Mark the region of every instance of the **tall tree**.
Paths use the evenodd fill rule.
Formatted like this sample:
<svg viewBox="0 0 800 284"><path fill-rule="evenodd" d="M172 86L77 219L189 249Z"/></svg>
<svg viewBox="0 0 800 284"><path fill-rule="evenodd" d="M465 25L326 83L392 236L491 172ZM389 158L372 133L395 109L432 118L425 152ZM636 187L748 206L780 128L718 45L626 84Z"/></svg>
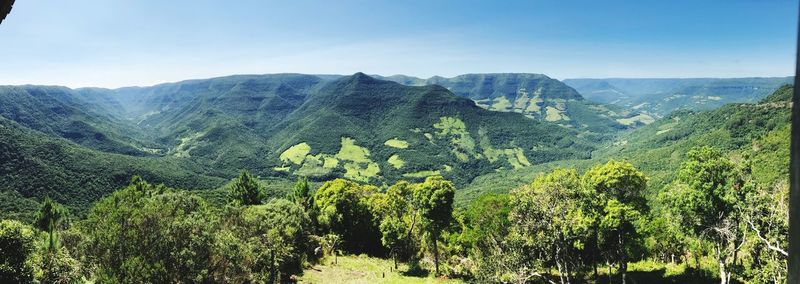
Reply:
<svg viewBox="0 0 800 284"><path fill-rule="evenodd" d="M64 219L68 214L65 208L48 197L45 199L36 215L35 223L37 228L48 233L48 249L51 253L57 249L58 242L55 235L58 226L62 219Z"/></svg>
<svg viewBox="0 0 800 284"><path fill-rule="evenodd" d="M719 267L721 283L728 283L731 277L729 268L740 246L735 241L741 237L741 227L740 220L743 201L743 183L740 176L734 174L735 166L719 151L711 147L703 146L690 150L677 175L677 181L666 188L661 198L672 210L672 214L677 217L683 229L697 238L711 242L714 246L714 251Z"/></svg>
<svg viewBox="0 0 800 284"><path fill-rule="evenodd" d="M229 187L229 191L230 197L233 203L239 205L254 205L261 204L264 196L263 191L258 182L251 174L243 170L237 178L233 180Z"/></svg>
<svg viewBox="0 0 800 284"><path fill-rule="evenodd" d="M607 261L617 262L622 284L626 282L627 263L633 253L639 246L637 225L643 212L646 208L643 192L646 187L647 179L643 173L635 168L631 163L611 160L605 164L595 166L586 173L583 178L585 185L591 196L594 196L594 206L599 215L597 225L599 246L606 252Z"/></svg>
<svg viewBox="0 0 800 284"><path fill-rule="evenodd" d="M28 260L34 251L34 238L35 236L31 227L14 220L0 220L0 283L32 283L33 279L33 271Z"/></svg>
<svg viewBox="0 0 800 284"><path fill-rule="evenodd" d="M288 199L299 205L307 210L311 207L312 197L310 193L310 189L307 177L299 177L293 188L292 192L288 194Z"/></svg>
<svg viewBox="0 0 800 284"><path fill-rule="evenodd" d="M388 250L393 259L395 270L397 267L397 258L401 255L403 255L409 250L412 226L412 219L415 219L410 211L409 204L411 197L410 186L408 182L401 181L388 188L385 194L377 194L382 198L373 198L373 211L380 215L380 219L381 242Z"/></svg>
<svg viewBox="0 0 800 284"><path fill-rule="evenodd" d="M350 181L342 179L335 179L324 184L317 190L314 196L314 203L315 209L319 214L317 218L320 225L328 232L341 236L344 249L352 253L368 253L378 255L384 252L380 240L380 233L369 202L370 196L376 193L378 189L373 186L366 186Z"/></svg>
<svg viewBox="0 0 800 284"><path fill-rule="evenodd" d="M589 196L582 186L579 176L575 170L557 169L549 174L536 178L531 185L522 187L514 191L511 195L511 202L512 208L510 215L512 234L524 240L531 252L540 256L547 263L554 263L559 273L560 283L572 283L575 279L575 275L582 270L582 262L581 255L583 247L590 235L590 230L594 221L586 200ZM545 274L546 270L539 273Z"/></svg>
<svg viewBox="0 0 800 284"><path fill-rule="evenodd" d="M439 176L425 178L424 182L414 185L413 190L413 205L418 211L420 215L422 223L422 227L429 239L429 244L433 250L436 275L439 275L439 258L438 241L443 230L449 226L453 220L453 201L455 189L452 183Z"/></svg>

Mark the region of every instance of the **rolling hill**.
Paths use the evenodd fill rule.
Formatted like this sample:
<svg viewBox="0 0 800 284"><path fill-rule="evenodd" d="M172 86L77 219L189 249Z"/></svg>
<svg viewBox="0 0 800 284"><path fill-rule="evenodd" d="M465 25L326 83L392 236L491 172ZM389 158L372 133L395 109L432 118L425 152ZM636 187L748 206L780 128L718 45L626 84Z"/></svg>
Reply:
<svg viewBox="0 0 800 284"><path fill-rule="evenodd" d="M383 78L403 84L417 86L434 84L443 86L458 96L472 99L478 105L486 109L498 111L522 113L528 117L542 121L553 122L597 135L613 133L620 129L632 128L652 122L652 118L638 112L619 106L597 103L585 100L575 89L559 81L540 74L516 73L491 73L487 74L467 74L449 78L435 76L428 79L423 79L402 75L396 75Z"/></svg>
<svg viewBox="0 0 800 284"><path fill-rule="evenodd" d="M650 194L656 192L673 179L672 175L684 159L687 151L693 147L705 145L712 146L736 156L749 155L758 163L754 170L754 177L766 183L774 182L776 178L787 174L792 87L787 85L780 88L757 103L744 103L728 104L718 109L698 112L686 110L676 112L651 124L622 135L619 139L594 152L592 160L566 160L543 164L527 168L488 174L477 178L466 188L457 194L459 201L463 203L486 192L507 192L511 189L532 181L537 174L559 167L575 167L581 169L587 169L595 164L602 163L610 159L626 159L643 171L650 179L648 185ZM786 153L781 156L774 153Z"/></svg>
<svg viewBox="0 0 800 284"><path fill-rule="evenodd" d="M571 127L533 119L519 113L490 111L438 85L408 86L358 73L351 76L324 76L289 74L234 76L113 90L94 88L72 90L64 87L28 86L0 88L1 147L3 156L0 177L3 204L25 204L49 196L79 211L96 199L127 183L132 175L141 175L154 182L168 182L171 186L193 189L218 187L244 168L260 176L293 180L299 175L319 180L341 177L374 184L391 183L400 179L419 180L432 175L442 175L463 186L482 174L566 159L588 159L596 148L595 138Z"/></svg>
<svg viewBox="0 0 800 284"><path fill-rule="evenodd" d="M783 85L793 83L793 77L768 77L766 78L698 78L676 79L630 79L622 78L600 79L567 79L563 82L574 88L587 99L602 103L613 104L629 108L658 117L663 117L676 110L686 109L691 110L708 110L720 107L729 103L756 103Z"/></svg>

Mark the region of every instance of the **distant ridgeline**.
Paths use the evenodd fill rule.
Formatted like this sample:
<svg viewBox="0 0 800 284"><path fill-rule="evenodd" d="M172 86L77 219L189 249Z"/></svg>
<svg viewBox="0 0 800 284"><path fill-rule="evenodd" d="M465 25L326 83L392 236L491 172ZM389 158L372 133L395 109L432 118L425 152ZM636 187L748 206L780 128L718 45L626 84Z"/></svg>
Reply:
<svg viewBox="0 0 800 284"><path fill-rule="evenodd" d="M140 87L113 89L89 88L76 89L48 86L0 86L0 205L8 215L35 207L35 200L48 196L79 210L106 194L127 184L134 174L151 181L185 189L218 188L244 168L264 178L292 179L302 175L318 181L341 177L373 184L389 184L402 179L417 181L436 174L452 180L458 185L480 193L489 182L498 190L518 180L497 177L532 172L558 161L584 161L591 158L625 156L639 163L658 163L652 156L680 160L663 150L647 150L659 145L672 146L708 125L704 135L715 134L713 123L728 120L705 118L707 114L678 113L634 132L622 131L652 122L652 117L618 106L589 102L571 87L541 74L473 74L448 78L434 77L426 80L404 76L393 76L384 81L359 73L351 76L287 74L233 76ZM742 120L730 137L744 134L749 120ZM753 112L738 112L745 118ZM650 154L646 162L636 160ZM660 167L642 164L643 169ZM684 146L668 151L684 151ZM598 145L615 145L608 149Z"/></svg>
<svg viewBox="0 0 800 284"><path fill-rule="evenodd" d="M14 204L14 198L51 196L58 201L73 206L82 207L113 190L127 184L131 176L138 174L149 180L181 188L195 189L219 187L243 168L264 177L294 178L299 175L321 180L339 177L376 184L391 183L400 179L419 180L431 175L442 175L462 185L483 174L564 159L588 159L598 144L616 136L619 131L640 123L620 121L637 115L617 107L585 102L571 87L542 75L512 74L465 75L451 79L437 78L434 85L407 86L358 73L351 76L325 76L294 74L245 75L163 84L150 87L131 87L116 89L87 88L75 89L46 86L0 86L0 148L4 156L0 164L0 203Z"/></svg>
<svg viewBox="0 0 800 284"><path fill-rule="evenodd" d="M653 122L653 117L611 104L601 104L585 100L576 90L559 81L542 74L510 73L498 73L496 74L468 74L447 78L437 76L427 79L423 79L401 75L397 75L381 78L407 85L417 86L437 84L445 87L456 95L472 99L477 105L490 110L521 113L530 118L551 122L596 134L609 133L609 130L633 127Z"/></svg>
<svg viewBox="0 0 800 284"><path fill-rule="evenodd" d="M465 202L487 192L505 193L521 185L529 183L537 174L551 170L556 167L575 167L584 170L595 164L602 163L610 159L627 160L646 173L650 180L648 184L648 193L651 200L667 184L675 178L675 171L686 158L686 153L695 146L711 146L724 152L729 156L739 159L746 157L753 161L753 179L762 184L772 184L788 177L791 105L793 89L790 85L784 85L756 103L745 103L727 104L717 109L698 112L686 110L675 112L651 124L623 134L611 145L601 148L594 152L591 160L569 160L553 162L522 169L487 174L476 179L460 192L459 202Z"/></svg>
<svg viewBox="0 0 800 284"><path fill-rule="evenodd" d="M695 110L707 110L719 107L728 103L755 103L785 84L790 84L794 81L793 77L772 77L770 78L698 78L676 79L632 79L622 78L600 79L567 79L563 82L574 88L588 100L621 106L645 113L655 117L663 117L674 111L682 109Z"/></svg>

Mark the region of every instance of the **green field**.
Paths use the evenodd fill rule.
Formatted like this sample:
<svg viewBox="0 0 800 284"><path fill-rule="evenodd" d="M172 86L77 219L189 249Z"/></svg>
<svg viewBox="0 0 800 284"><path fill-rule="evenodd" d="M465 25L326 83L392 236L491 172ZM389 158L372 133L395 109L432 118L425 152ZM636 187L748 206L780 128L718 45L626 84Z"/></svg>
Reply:
<svg viewBox="0 0 800 284"><path fill-rule="evenodd" d="M431 276L410 276L405 274L408 269L407 264L399 264L398 270L393 270L392 260L363 256L339 256L335 265L332 256L324 259L322 264L319 264L305 270L299 280L300 283L465 283L461 280L442 278L435 278Z"/></svg>

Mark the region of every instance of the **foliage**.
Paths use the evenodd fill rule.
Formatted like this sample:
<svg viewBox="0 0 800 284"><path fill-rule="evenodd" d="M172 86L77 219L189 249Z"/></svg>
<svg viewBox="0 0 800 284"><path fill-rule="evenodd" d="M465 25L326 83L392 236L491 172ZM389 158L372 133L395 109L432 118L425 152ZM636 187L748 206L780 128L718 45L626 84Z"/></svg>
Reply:
<svg viewBox="0 0 800 284"><path fill-rule="evenodd" d="M582 270L583 261L581 257L586 241L590 238L594 220L594 214L589 197L589 192L585 191L577 172L573 170L557 169L555 171L535 179L531 185L513 191L511 195L511 203L512 209L510 213L511 229L512 238L518 238L529 253L540 256L537 260L547 266L554 265L562 278L562 282L570 283ZM546 269L538 273L546 273Z"/></svg>
<svg viewBox="0 0 800 284"><path fill-rule="evenodd" d="M232 182L229 186L230 198L233 203L237 205L256 205L261 204L264 197L263 189L260 186L254 177L246 171L242 171L238 177L232 181Z"/></svg>
<svg viewBox="0 0 800 284"><path fill-rule="evenodd" d="M32 228L17 221L9 220L0 220L0 282L7 283L31 283L33 280L33 269L29 259L34 250L34 242L35 236Z"/></svg>
<svg viewBox="0 0 800 284"><path fill-rule="evenodd" d="M415 184L412 189L412 207L420 216L421 228L427 235L429 239L429 246L433 250L435 270L437 276L439 273L439 253L438 242L443 230L449 227L453 219L452 215L453 207L453 200L455 189L451 182L445 180L441 177L427 177L423 183Z"/></svg>
<svg viewBox="0 0 800 284"><path fill-rule="evenodd" d="M369 203L369 196L377 191L375 187L367 186L343 179L335 179L324 184L317 190L314 197L315 207L319 214L317 218L320 225L329 231L342 237L344 250L353 253L363 253L382 254L382 247L380 241L380 232L373 216Z"/></svg>

